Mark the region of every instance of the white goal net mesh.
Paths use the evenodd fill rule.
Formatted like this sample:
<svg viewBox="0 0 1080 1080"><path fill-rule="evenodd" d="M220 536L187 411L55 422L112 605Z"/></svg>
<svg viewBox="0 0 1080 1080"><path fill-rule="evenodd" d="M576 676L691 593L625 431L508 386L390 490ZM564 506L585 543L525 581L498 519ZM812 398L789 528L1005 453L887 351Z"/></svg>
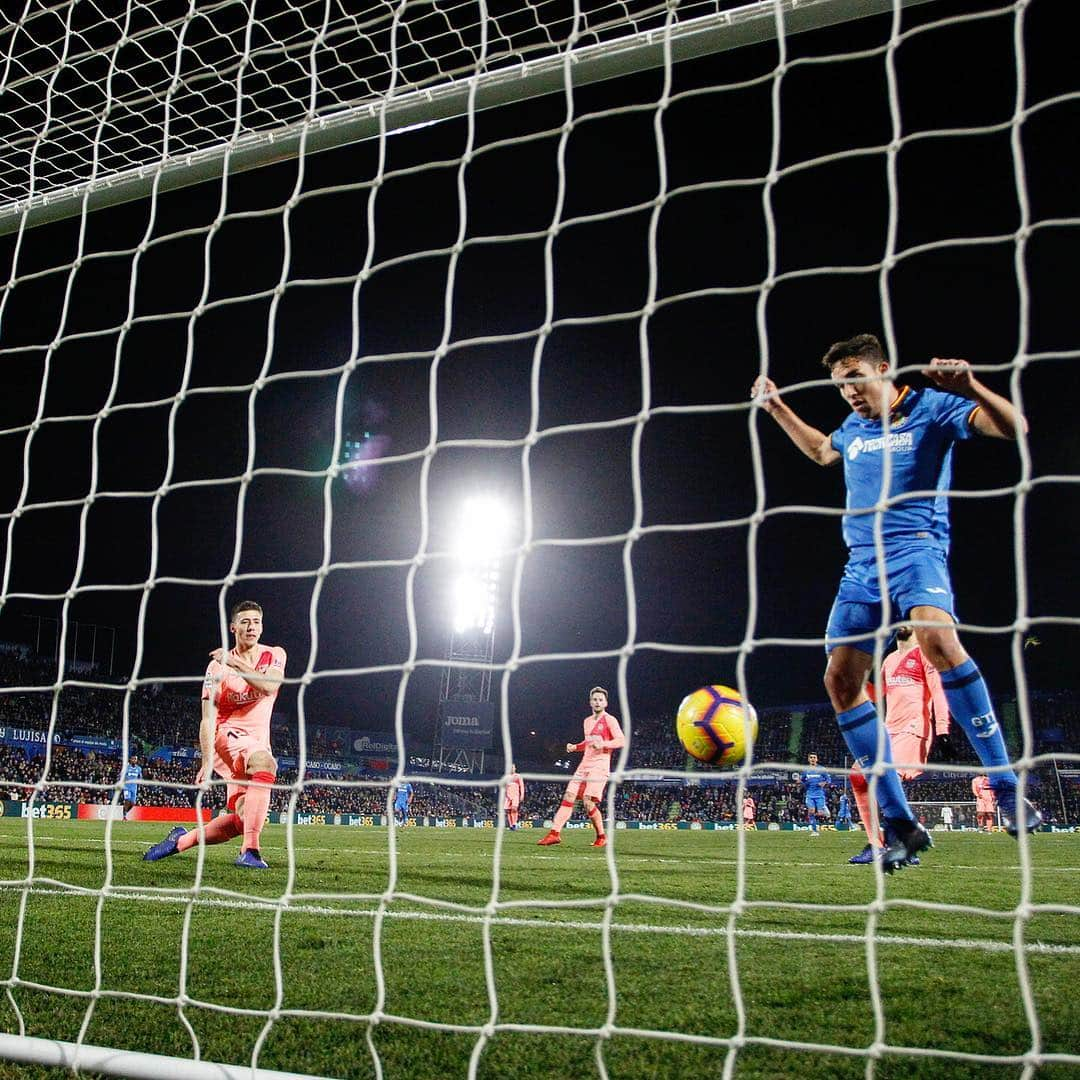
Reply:
<svg viewBox="0 0 1080 1080"><path fill-rule="evenodd" d="M0 317L3 580L0 584L0 1058L120 1075L615 1076L1067 1075L1080 1067L1067 980L1080 952L1076 897L1080 712L1069 666L1080 618L1068 543L1078 526L1076 444L1059 419L1079 352L1070 286L1080 214L1070 168L1080 93L1063 7L1052 0L783 0L755 3L394 3L29 1L0 26ZM825 619L842 563L840 479L801 460L748 395L760 373L825 432L844 414L818 359L832 340L874 330L908 380L933 356L962 356L1030 418L1030 435L958 454L950 501L962 635L991 681L1022 787L1063 835L1007 837L965 830L977 760L954 733L911 794L935 827L946 805L954 819L917 872L850 866L830 831L808 855L794 773L814 749L842 789L848 759L820 686ZM243 877L227 847L202 847L152 865L139 857L175 823L224 804L223 783L194 787L199 693L208 651L229 641L229 606L250 597L265 606L267 639L290 653L272 733L280 766L262 846L271 870ZM605 794L606 850L569 830L558 848L534 843L561 801L591 686L601 684L628 737ZM483 572L494 640L448 655L458 507L474 494L499 496L511 520ZM755 701L763 726L751 758L728 774L689 767L671 720L687 691L719 682ZM448 686L467 696L488 739L449 734ZM510 830L503 802L513 763L526 777L524 831ZM121 770L132 753L144 760L130 821ZM946 999L951 1022L926 1027L920 1000ZM760 832L734 829L752 795ZM407 783L415 789L399 823L392 807Z"/></svg>

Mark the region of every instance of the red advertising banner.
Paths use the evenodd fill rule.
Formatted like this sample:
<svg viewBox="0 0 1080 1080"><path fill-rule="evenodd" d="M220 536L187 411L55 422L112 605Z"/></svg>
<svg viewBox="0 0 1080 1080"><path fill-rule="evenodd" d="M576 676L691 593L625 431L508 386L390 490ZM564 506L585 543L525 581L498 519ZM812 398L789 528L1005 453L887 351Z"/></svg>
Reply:
<svg viewBox="0 0 1080 1080"><path fill-rule="evenodd" d="M194 807L175 807L141 806L136 805L127 816L128 821L158 821L188 823L194 823L198 820ZM79 804L77 817L81 820L106 820L111 817L118 820L121 815L121 808L103 804ZM213 815L211 810L203 808L200 812L203 822L210 821Z"/></svg>

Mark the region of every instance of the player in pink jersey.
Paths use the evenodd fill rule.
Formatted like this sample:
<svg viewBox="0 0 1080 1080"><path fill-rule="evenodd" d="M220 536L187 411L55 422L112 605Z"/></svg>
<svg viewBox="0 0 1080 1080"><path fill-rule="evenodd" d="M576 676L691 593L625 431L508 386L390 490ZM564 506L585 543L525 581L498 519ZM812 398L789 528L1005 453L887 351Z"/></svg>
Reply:
<svg viewBox="0 0 1080 1080"><path fill-rule="evenodd" d="M923 772L935 735L947 735L949 730L949 709L939 674L924 656L911 625L901 625L896 632L897 649L886 657L882 665L881 676L885 705L885 723L890 744L892 760L902 766L896 770L901 781L913 780ZM880 832L870 804L868 782L857 765L850 774L852 789L868 839L863 851L849 860L853 863L870 863L881 848Z"/></svg>
<svg viewBox="0 0 1080 1080"><path fill-rule="evenodd" d="M566 743L567 752L584 752L583 757L573 777L568 784L551 829L537 842L541 847L561 843L561 830L571 816L577 799L581 799L596 834L592 847L604 847L607 842L602 814L597 806L610 775L611 752L625 746L625 738L615 717L607 712L608 697L606 689L598 686L590 691L589 700L592 713L583 721L584 739L581 743Z"/></svg>
<svg viewBox="0 0 1080 1080"><path fill-rule="evenodd" d="M508 829L517 830L520 807L523 802L525 787L523 778L517 773L516 765L511 765L511 775L506 785L505 794L505 810Z"/></svg>
<svg viewBox="0 0 1080 1080"><path fill-rule="evenodd" d="M270 747L270 724L273 705L284 677L286 653L280 646L259 645L263 627L261 606L251 600L234 604L229 623L236 644L227 653L219 648L211 651L203 689L200 740L202 760L195 782L201 784L212 770L227 781L227 812L188 832L180 825L144 855L145 861L156 861L201 843L219 844L243 834L242 848L235 865L250 869L267 869L259 850L259 840L268 809L277 766Z"/></svg>
<svg viewBox="0 0 1080 1080"><path fill-rule="evenodd" d="M749 792L745 796L742 803L742 812L744 828L751 829L755 829L756 808L756 804L752 796Z"/></svg>
<svg viewBox="0 0 1080 1080"><path fill-rule="evenodd" d="M996 803L994 792L987 775L978 775L972 781L972 791L976 800L976 816L977 826L980 830L985 829L988 833L993 828L994 822Z"/></svg>

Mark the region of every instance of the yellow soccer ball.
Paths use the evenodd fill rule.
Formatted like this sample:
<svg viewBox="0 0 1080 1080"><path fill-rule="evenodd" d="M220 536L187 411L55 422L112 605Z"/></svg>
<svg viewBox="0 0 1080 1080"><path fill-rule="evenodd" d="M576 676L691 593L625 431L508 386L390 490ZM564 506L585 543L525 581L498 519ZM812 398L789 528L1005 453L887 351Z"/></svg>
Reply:
<svg viewBox="0 0 1080 1080"><path fill-rule="evenodd" d="M676 719L676 729L679 740L690 755L698 760L712 765L734 766L743 760L748 746L756 739L758 729L757 715L752 705L744 701L738 691L723 685L701 687L684 698L679 707Z"/></svg>

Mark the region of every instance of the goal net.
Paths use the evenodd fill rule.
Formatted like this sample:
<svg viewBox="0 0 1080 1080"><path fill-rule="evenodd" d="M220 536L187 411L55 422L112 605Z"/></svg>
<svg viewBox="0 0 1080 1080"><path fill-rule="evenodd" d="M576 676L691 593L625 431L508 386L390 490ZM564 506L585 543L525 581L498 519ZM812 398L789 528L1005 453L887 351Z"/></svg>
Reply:
<svg viewBox="0 0 1080 1080"><path fill-rule="evenodd" d="M27 0L0 25L0 473L3 558L0 611L0 1059L94 1073L144 1077L682 1075L974 1076L1079 1069L1077 1008L1061 990L1080 949L1072 827L1080 807L1074 570L1076 446L1058 418L1078 354L1071 274L1079 215L1068 161L1080 97L1064 7L1049 0L649 0L393 1L362 6L319 0ZM798 771L812 750L842 791L847 753L820 685L825 621L843 560L841 480L801 459L749 395L763 374L816 426L832 431L844 410L817 361L830 342L864 330L882 337L899 381L917 381L930 356L962 357L1031 419L1031 434L958 453L950 499L961 634L990 680L1022 789L1063 835L965 837L976 758L953 738L909 794L934 827L948 805L956 823L916 872L847 865L852 839L829 829L809 853ZM226 803L224 781L195 782L201 690L210 650L231 645L230 606L253 598L265 608L265 639L289 652L270 732L278 764L259 872L234 868L235 843L147 864L140 856L176 824L212 821ZM683 695L714 683L738 689L763 719L756 749L729 771L692 768L673 733ZM573 817L558 848L535 844L564 797L596 685L626 732L601 803L607 847L593 851L590 822ZM950 1024L927 1027L922 1003L936 993L950 1001ZM526 785L519 829L505 808L515 765ZM879 666L897 620L887 613L875 640Z"/></svg>

